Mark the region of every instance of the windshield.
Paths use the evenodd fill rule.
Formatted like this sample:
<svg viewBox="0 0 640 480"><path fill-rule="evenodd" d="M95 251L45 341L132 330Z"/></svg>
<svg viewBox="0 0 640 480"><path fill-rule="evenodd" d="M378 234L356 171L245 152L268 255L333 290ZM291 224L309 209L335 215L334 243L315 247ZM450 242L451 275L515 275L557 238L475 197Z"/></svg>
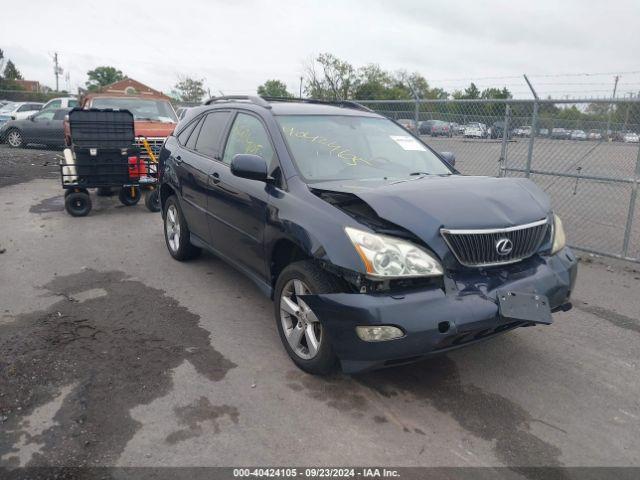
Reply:
<svg viewBox="0 0 640 480"><path fill-rule="evenodd" d="M107 108L129 110L134 116L135 120L157 121L165 123L177 123L177 118L173 109L169 102L164 100L143 99L122 97L122 98L97 97L92 100L91 108Z"/></svg>
<svg viewBox="0 0 640 480"><path fill-rule="evenodd" d="M276 117L301 175L309 182L318 181L353 179L406 178L412 175L430 174L447 175L453 172L431 151L404 130L389 120L381 118L346 116L302 115L283 115Z"/></svg>
<svg viewBox="0 0 640 480"><path fill-rule="evenodd" d="M12 111L15 107L16 103L14 102L9 102L1 106L0 107L0 111L4 112L8 112Z"/></svg>

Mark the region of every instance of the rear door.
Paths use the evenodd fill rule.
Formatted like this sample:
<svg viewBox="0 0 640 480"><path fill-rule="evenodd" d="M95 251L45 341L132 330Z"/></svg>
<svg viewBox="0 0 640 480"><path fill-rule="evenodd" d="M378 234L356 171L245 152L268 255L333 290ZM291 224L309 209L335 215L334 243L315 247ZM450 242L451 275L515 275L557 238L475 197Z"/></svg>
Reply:
<svg viewBox="0 0 640 480"><path fill-rule="evenodd" d="M182 206L190 231L206 242L210 244L210 236L207 216L208 198L211 193L212 187L209 178L216 160L220 155L222 137L230 116L230 111L216 110L203 116L190 134L185 146L180 150L180 154L175 157L183 201Z"/></svg>

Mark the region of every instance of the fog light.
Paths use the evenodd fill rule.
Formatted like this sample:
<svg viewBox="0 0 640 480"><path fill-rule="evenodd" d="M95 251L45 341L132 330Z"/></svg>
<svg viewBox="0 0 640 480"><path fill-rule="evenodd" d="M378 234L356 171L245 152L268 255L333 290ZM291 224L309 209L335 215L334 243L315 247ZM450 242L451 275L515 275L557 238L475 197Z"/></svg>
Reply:
<svg viewBox="0 0 640 480"><path fill-rule="evenodd" d="M361 340L369 342L386 341L401 337L404 335L402 330L393 326L356 326L356 333Z"/></svg>

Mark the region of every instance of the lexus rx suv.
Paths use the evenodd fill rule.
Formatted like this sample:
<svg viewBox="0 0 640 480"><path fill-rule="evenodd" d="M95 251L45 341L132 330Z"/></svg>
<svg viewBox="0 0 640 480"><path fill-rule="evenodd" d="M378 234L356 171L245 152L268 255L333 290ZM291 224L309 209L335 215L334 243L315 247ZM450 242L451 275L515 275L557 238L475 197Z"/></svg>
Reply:
<svg viewBox="0 0 640 480"><path fill-rule="evenodd" d="M197 256L204 248L246 274L274 303L275 324L287 353L298 367L313 374L325 374L339 366L347 373L407 363L471 344L520 327L552 324L552 312L568 309L578 267L575 257L566 244L561 220L554 214L547 195L528 179L465 176L456 171L452 154L439 154L401 126L351 101L331 104L310 100L286 101L246 96L213 98L202 106L189 109L160 151L160 192L166 244L171 257L182 262Z"/></svg>

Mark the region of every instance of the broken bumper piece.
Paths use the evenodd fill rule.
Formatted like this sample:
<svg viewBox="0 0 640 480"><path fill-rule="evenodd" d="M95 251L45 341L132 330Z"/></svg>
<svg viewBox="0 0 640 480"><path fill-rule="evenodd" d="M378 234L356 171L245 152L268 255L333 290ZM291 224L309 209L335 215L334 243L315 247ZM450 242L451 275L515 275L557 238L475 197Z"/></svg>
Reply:
<svg viewBox="0 0 640 480"><path fill-rule="evenodd" d="M571 251L566 248L552 257L534 257L512 266L447 274L446 289L435 288L408 292L377 294L344 293L305 295L304 299L321 321L345 372L350 373L417 361L431 354L444 352L480 341L522 326L551 323L551 311L565 310L575 282L577 262ZM392 326L401 329L404 336L382 341L365 341L357 332L358 326Z"/></svg>

